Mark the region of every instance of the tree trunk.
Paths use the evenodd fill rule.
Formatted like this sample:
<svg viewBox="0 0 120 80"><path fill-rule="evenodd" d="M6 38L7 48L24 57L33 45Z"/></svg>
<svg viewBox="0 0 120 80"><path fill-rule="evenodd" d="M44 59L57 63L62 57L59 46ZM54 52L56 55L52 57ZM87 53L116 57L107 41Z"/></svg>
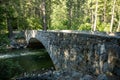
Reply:
<svg viewBox="0 0 120 80"><path fill-rule="evenodd" d="M96 31L97 21L97 17L98 5L98 0L96 0L96 5L95 14L95 18L94 22L93 31Z"/></svg>
<svg viewBox="0 0 120 80"><path fill-rule="evenodd" d="M7 18L7 23L8 33L8 37L11 38L12 38L13 34L13 30L11 24L11 19L9 18Z"/></svg>
<svg viewBox="0 0 120 80"><path fill-rule="evenodd" d="M90 13L91 19L91 31L93 31L94 23L94 16L92 7L93 3L92 5L92 0L91 1L90 5L90 9L91 15Z"/></svg>
<svg viewBox="0 0 120 80"><path fill-rule="evenodd" d="M46 0L42 0L42 23L43 21L42 25L43 23L42 27L43 25L43 30L45 30L46 32L47 28L47 20L46 16L47 18L46 13Z"/></svg>
<svg viewBox="0 0 120 80"><path fill-rule="evenodd" d="M52 8L51 9L52 4L52 0L48 0L50 2L48 3L47 4L46 8L47 10L46 9L47 13L46 16L47 14L47 28L51 28L51 23L52 19L51 21Z"/></svg>
<svg viewBox="0 0 120 80"><path fill-rule="evenodd" d="M91 10L91 25L92 23L91 27L91 31L93 31L94 27L94 17L93 10Z"/></svg>
<svg viewBox="0 0 120 80"><path fill-rule="evenodd" d="M69 0L68 5L68 28L69 30L72 26L72 2L73 1Z"/></svg>
<svg viewBox="0 0 120 80"><path fill-rule="evenodd" d="M103 18L105 24L106 22L106 0L104 0L104 20Z"/></svg>
<svg viewBox="0 0 120 80"><path fill-rule="evenodd" d="M80 14L80 0L77 0L77 17L79 20Z"/></svg>
<svg viewBox="0 0 120 80"><path fill-rule="evenodd" d="M112 32L114 20L114 16L115 6L116 0L114 0L112 11L111 22L110 28L110 32Z"/></svg>

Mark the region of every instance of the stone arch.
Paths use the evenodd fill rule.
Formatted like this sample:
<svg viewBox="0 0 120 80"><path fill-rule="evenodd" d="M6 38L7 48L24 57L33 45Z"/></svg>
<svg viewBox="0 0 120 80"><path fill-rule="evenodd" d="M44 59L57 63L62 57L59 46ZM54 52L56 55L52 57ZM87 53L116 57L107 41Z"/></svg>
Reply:
<svg viewBox="0 0 120 80"><path fill-rule="evenodd" d="M55 69L54 61L52 59L50 55L49 49L48 49L44 43L44 42L41 41L41 40L34 37L32 37L28 39L27 44L28 44L27 47L29 48L36 49L34 48L41 49L45 49L47 51L44 51L48 53L48 56L50 60L51 60L53 65L53 69Z"/></svg>

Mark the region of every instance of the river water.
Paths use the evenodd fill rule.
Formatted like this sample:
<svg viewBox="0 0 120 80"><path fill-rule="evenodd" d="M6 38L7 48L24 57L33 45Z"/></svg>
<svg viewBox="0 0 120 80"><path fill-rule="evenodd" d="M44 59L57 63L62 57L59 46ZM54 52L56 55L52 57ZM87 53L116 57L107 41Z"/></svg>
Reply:
<svg viewBox="0 0 120 80"><path fill-rule="evenodd" d="M49 68L54 67L52 62L46 50L44 49L31 50L27 49L23 49L19 50L11 50L6 53L0 54L0 61L3 60L12 60L13 62L17 62L21 67L21 68L25 71L20 74L25 73L30 73L40 71L44 69L51 69Z"/></svg>

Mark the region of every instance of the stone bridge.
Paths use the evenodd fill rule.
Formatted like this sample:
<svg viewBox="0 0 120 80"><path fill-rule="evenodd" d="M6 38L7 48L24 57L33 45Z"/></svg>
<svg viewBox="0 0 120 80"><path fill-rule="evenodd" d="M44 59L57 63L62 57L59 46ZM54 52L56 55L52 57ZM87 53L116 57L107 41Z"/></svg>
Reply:
<svg viewBox="0 0 120 80"><path fill-rule="evenodd" d="M42 43L48 52L53 62L55 67L57 70L66 69L72 70L72 69L81 71L84 73L97 73L95 74L111 72L116 74L119 75L120 75L120 37L118 34L111 34L94 32L83 32L66 30L60 31L45 31L31 30L27 30L29 31L25 31L26 40L28 43L29 45L29 41L30 41L35 38L36 39ZM118 71L119 69L119 73Z"/></svg>

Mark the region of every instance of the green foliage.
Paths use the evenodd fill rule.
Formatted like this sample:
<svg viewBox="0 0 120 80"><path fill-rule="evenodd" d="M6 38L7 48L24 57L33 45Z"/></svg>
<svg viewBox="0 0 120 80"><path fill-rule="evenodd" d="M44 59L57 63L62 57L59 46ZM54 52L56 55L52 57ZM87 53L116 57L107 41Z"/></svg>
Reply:
<svg viewBox="0 0 120 80"><path fill-rule="evenodd" d="M97 26L100 26L98 27L97 28L98 31L102 31L109 32L110 28L110 24L105 23L101 23Z"/></svg>
<svg viewBox="0 0 120 80"><path fill-rule="evenodd" d="M31 17L27 19L28 24L29 28L34 29L38 30L36 29L42 29L42 26L40 24L40 19L38 18Z"/></svg>
<svg viewBox="0 0 120 80"><path fill-rule="evenodd" d="M7 37L7 34L5 34L6 30L5 23L5 13L4 15L5 8L2 4L0 7L0 52L4 50L7 43L8 45L9 41Z"/></svg>
<svg viewBox="0 0 120 80"><path fill-rule="evenodd" d="M19 24L18 22L18 26L19 30L25 30L29 28L28 24L29 26L29 24L26 19L22 18L24 17L19 17L18 20Z"/></svg>
<svg viewBox="0 0 120 80"><path fill-rule="evenodd" d="M68 21L67 20L63 20L61 21L55 21L51 29L58 30L63 30L68 29L67 25Z"/></svg>
<svg viewBox="0 0 120 80"><path fill-rule="evenodd" d="M10 42L7 36L7 34L0 34L0 52L2 52L6 50L6 45L9 45L9 41Z"/></svg>
<svg viewBox="0 0 120 80"><path fill-rule="evenodd" d="M45 12L44 14L43 5L43 1L41 0L9 0L5 1L2 1L0 4L0 31L8 32L6 18L11 18L11 26L17 28L17 30L34 29L42 29L44 23L43 18L46 18L46 24L48 27L48 29L57 29L61 30L65 29L78 30L90 30L91 27L89 26L93 26L93 25L95 21L95 15L97 12L97 22L99 22L100 23L96 25L98 31L108 31L110 26L111 20L112 11L113 3L114 0L98 0L98 10L95 14L96 6L96 0L57 0L45 0ZM120 20L120 7L119 0L116 0L115 10L114 17L113 30L116 31L118 24ZM44 15L45 14L47 15ZM15 19L17 20L14 20Z"/></svg>
<svg viewBox="0 0 120 80"><path fill-rule="evenodd" d="M4 12L5 10L4 6L0 6L0 32L5 29L5 16Z"/></svg>
<svg viewBox="0 0 120 80"><path fill-rule="evenodd" d="M67 18L66 14L67 16L66 10L66 6L65 2L67 1L63 0L65 1L61 1L57 0L58 1L53 1L52 5L53 4L51 7L52 7L52 12L51 17L52 21L51 19L51 26L53 26L49 29L59 29L60 30L67 29Z"/></svg>
<svg viewBox="0 0 120 80"><path fill-rule="evenodd" d="M81 24L78 30L91 30L91 24L89 23L84 23L86 24Z"/></svg>
<svg viewBox="0 0 120 80"><path fill-rule="evenodd" d="M9 80L13 77L21 73L22 72L22 68L21 67L17 62L13 62L12 60L0 60L0 80Z"/></svg>

